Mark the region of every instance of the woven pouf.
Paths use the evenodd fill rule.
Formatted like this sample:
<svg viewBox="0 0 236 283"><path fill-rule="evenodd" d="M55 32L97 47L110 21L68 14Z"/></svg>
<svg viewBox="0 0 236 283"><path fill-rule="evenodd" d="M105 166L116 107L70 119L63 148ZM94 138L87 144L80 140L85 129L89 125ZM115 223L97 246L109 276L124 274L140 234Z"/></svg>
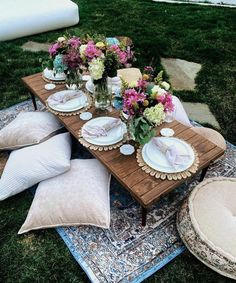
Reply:
<svg viewBox="0 0 236 283"><path fill-rule="evenodd" d="M207 179L197 185L191 193L188 199L185 200L181 207L177 216L177 228L181 238L190 252L206 265L217 272L227 277L236 279L236 178L215 177Z"/></svg>

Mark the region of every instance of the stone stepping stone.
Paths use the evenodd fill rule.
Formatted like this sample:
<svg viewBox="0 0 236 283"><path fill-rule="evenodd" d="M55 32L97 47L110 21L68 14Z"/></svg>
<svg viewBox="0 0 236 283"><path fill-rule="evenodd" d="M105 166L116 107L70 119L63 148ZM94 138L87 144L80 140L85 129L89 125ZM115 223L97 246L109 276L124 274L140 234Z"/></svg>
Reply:
<svg viewBox="0 0 236 283"><path fill-rule="evenodd" d="M216 6L225 7L236 8L236 1L234 0L199 0L152 0L155 2L176 3L185 4L194 4L208 6Z"/></svg>
<svg viewBox="0 0 236 283"><path fill-rule="evenodd" d="M220 126L218 122L210 110L207 104L199 103L186 102L182 102L184 108L187 113L187 114L190 119L200 123L207 123L211 125L217 129L220 129Z"/></svg>
<svg viewBox="0 0 236 283"><path fill-rule="evenodd" d="M193 91L195 87L195 79L197 75L201 68L201 64L196 63L187 61L186 60L171 58L161 58L161 63L164 68L166 72L169 76L169 80L174 90L188 90Z"/></svg>
<svg viewBox="0 0 236 283"><path fill-rule="evenodd" d="M29 41L27 42L20 47L25 51L38 52L42 51L44 52L48 52L48 50L51 45L52 44L46 43L40 43L32 41Z"/></svg>

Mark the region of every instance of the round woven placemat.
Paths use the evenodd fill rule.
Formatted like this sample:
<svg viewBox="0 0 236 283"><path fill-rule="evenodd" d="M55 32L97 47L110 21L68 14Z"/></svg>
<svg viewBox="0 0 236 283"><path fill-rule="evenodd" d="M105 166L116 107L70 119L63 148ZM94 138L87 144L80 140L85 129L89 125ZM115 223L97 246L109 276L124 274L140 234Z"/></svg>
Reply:
<svg viewBox="0 0 236 283"><path fill-rule="evenodd" d="M42 75L43 80L46 82L56 84L65 84L65 80L52 80L48 79L44 76Z"/></svg>
<svg viewBox="0 0 236 283"><path fill-rule="evenodd" d="M54 110L51 108L50 107L46 101L46 107L48 111L56 115L63 116L74 116L82 113L88 110L92 107L93 103L93 99L92 98L89 94L85 93L85 94L87 98L88 103L87 106L84 107L76 111L70 112L61 112Z"/></svg>
<svg viewBox="0 0 236 283"><path fill-rule="evenodd" d="M163 180L167 179L170 180L178 180L185 179L189 177L193 174L197 172L199 165L199 159L198 154L194 147L192 146L191 146L194 152L195 158L193 163L190 167L185 170L181 172L175 173L167 173L156 170L149 166L143 159L142 154L142 150L143 146L140 146L137 151L137 155L136 156L138 164L145 172L156 178L159 178Z"/></svg>
<svg viewBox="0 0 236 283"><path fill-rule="evenodd" d="M78 135L79 139L78 139L81 144L87 148L94 150L102 151L106 151L111 150L118 148L127 141L127 134L124 134L124 135L123 139L119 142L112 145L106 146L101 146L92 144L86 141L82 136L82 130L81 128Z"/></svg>

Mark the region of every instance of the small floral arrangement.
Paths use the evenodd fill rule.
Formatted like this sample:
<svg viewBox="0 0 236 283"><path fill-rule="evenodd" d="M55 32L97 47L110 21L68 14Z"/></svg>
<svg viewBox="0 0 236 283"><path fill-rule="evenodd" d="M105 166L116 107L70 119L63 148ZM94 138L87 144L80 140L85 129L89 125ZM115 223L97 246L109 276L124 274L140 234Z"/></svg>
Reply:
<svg viewBox="0 0 236 283"><path fill-rule="evenodd" d="M134 82L129 85L123 82L123 88L121 94L116 95L114 104L116 108L121 109L128 116L129 126L129 130L134 138L138 143L143 144L147 143L155 134L154 128L165 120L165 112L174 110L174 106L172 100L172 96L170 92L170 84L164 81L162 77L164 72L162 70L154 79L153 76L154 71L153 68L148 66L144 68L144 73L142 78L136 82Z"/></svg>
<svg viewBox="0 0 236 283"><path fill-rule="evenodd" d="M132 48L115 38L105 38L101 36L94 38L87 36L83 38L74 36L62 36L64 37L59 37L57 41L51 45L49 49L50 59L50 68L59 73L64 72L67 74L74 73L81 73L88 70L95 83L98 81L108 77L116 77L117 69L123 67L132 62L134 53L131 49Z"/></svg>

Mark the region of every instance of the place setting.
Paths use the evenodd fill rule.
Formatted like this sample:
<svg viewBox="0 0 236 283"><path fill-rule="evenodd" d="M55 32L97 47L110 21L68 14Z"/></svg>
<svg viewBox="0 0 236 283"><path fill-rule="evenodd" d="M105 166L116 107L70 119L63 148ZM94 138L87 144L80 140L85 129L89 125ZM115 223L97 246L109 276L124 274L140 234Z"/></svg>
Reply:
<svg viewBox="0 0 236 283"><path fill-rule="evenodd" d="M127 138L127 128L124 122L120 121L122 119L105 116L101 117L94 118L89 121L85 123L79 132L79 140L81 144L88 148L95 150L104 151L115 149L119 147L126 142Z"/></svg>
<svg viewBox="0 0 236 283"><path fill-rule="evenodd" d="M67 116L71 116L80 114L86 111L91 108L92 104L92 98L86 93L81 90L64 90L55 93L49 96L46 102L46 106L49 111L56 115Z"/></svg>
<svg viewBox="0 0 236 283"><path fill-rule="evenodd" d="M154 177L159 178L163 180L167 179L170 180L177 180L184 179L190 177L194 173L196 173L199 165L199 160L197 152L192 146L183 140L175 137L165 136L160 137L156 137L152 138L149 142L144 145L139 147L136 158L139 165L144 171Z"/></svg>

